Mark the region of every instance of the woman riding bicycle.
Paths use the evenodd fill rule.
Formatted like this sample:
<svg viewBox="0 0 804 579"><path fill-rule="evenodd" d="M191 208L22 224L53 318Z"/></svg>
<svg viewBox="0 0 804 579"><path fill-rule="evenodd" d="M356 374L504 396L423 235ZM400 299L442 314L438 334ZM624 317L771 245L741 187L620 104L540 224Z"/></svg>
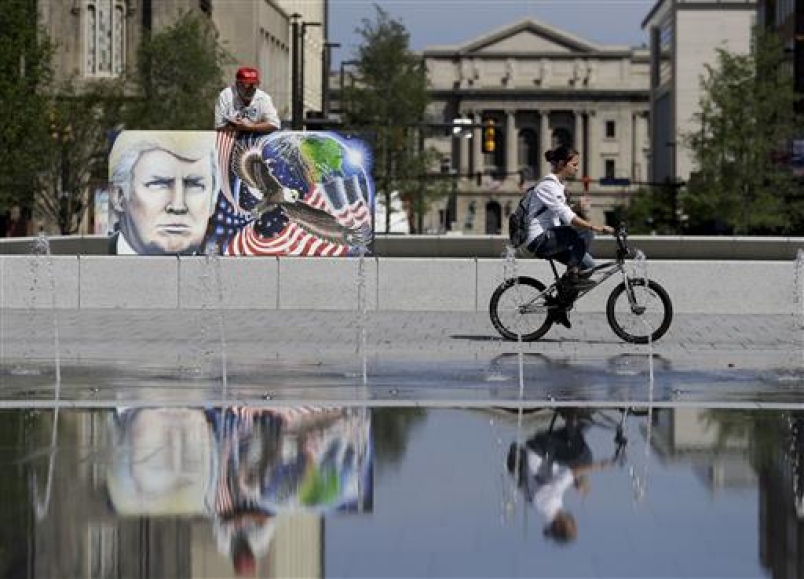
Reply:
<svg viewBox="0 0 804 579"><path fill-rule="evenodd" d="M567 203L564 181L575 176L579 166L579 153L565 144L545 153L545 158L551 165L551 171L526 193L524 204L529 220L528 237L519 249L525 254L557 261L568 267L561 281L569 291L587 289L595 284L584 275L596 265L590 254L588 244L591 238L581 234L576 228L598 233L613 233L614 229L606 225L596 225L578 216ZM570 327L565 311L554 313L555 321Z"/></svg>

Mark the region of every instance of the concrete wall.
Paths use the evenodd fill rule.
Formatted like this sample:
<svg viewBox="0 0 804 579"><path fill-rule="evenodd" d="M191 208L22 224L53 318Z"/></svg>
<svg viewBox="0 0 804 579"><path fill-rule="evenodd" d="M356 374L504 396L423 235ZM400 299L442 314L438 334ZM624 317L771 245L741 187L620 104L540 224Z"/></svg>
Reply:
<svg viewBox="0 0 804 579"><path fill-rule="evenodd" d="M774 261L795 260L799 250L804 250L804 237L670 236L630 236L631 246L641 249L650 259L709 260L769 260ZM392 235L376 235L375 254L380 257L461 258L498 258L504 253L507 238L500 235ZM108 237L101 235L62 236L49 239L51 253L55 255L108 255ZM0 255L30 254L36 238L0 238ZM593 254L601 258L613 258L615 250L614 238L602 236L594 241Z"/></svg>
<svg viewBox="0 0 804 579"><path fill-rule="evenodd" d="M371 311L485 311L494 288L512 271L502 259L367 258L362 262L357 258L273 258L207 259L203 257L21 256L1 256L0 261L0 303L3 309L92 309L101 308L164 309L206 309L359 310L359 295L365 296L365 307ZM801 311L804 263L793 261L648 261L648 276L662 284L670 294L677 312L692 314L795 314ZM610 280L579 302L578 311L602 312L614 281ZM545 281L551 278L548 264L540 260L518 260L515 265L520 275L533 275Z"/></svg>

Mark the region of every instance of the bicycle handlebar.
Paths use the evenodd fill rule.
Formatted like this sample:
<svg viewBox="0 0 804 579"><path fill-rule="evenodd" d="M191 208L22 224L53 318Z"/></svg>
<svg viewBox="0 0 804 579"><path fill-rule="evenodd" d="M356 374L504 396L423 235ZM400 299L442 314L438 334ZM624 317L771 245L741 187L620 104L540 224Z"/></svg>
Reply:
<svg viewBox="0 0 804 579"><path fill-rule="evenodd" d="M631 249L627 242L628 234L624 223L621 223L615 230L613 235L616 239L618 250L618 257L625 257L631 254Z"/></svg>

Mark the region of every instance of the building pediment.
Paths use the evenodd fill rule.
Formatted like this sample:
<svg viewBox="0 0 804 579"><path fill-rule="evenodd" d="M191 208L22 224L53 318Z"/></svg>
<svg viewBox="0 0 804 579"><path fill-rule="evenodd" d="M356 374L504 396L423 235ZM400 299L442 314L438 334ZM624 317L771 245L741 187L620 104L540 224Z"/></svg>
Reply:
<svg viewBox="0 0 804 579"><path fill-rule="evenodd" d="M531 53L550 54L587 54L600 51L600 47L592 43L551 26L533 19L526 19L518 22L475 39L464 45L455 47L455 51L461 54L475 56Z"/></svg>

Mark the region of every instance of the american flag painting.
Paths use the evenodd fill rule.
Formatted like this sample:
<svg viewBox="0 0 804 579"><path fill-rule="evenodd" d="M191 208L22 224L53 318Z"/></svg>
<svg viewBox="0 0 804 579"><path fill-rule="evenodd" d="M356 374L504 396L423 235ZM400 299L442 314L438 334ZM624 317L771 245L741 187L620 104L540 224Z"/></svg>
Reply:
<svg viewBox="0 0 804 579"><path fill-rule="evenodd" d="M230 519L240 512L261 512L273 515L289 512L369 511L373 504L373 465L370 415L364 411L352 408L292 407L245 407L232 406L207 411L216 434L218 450L218 479L215 487L214 512L219 518Z"/></svg>
<svg viewBox="0 0 804 579"><path fill-rule="evenodd" d="M374 192L366 148L360 141L345 139L335 133L281 131L263 136L240 135L230 132L218 132L217 148L220 176L220 189L208 233L207 252L231 256L343 256L371 253Z"/></svg>

